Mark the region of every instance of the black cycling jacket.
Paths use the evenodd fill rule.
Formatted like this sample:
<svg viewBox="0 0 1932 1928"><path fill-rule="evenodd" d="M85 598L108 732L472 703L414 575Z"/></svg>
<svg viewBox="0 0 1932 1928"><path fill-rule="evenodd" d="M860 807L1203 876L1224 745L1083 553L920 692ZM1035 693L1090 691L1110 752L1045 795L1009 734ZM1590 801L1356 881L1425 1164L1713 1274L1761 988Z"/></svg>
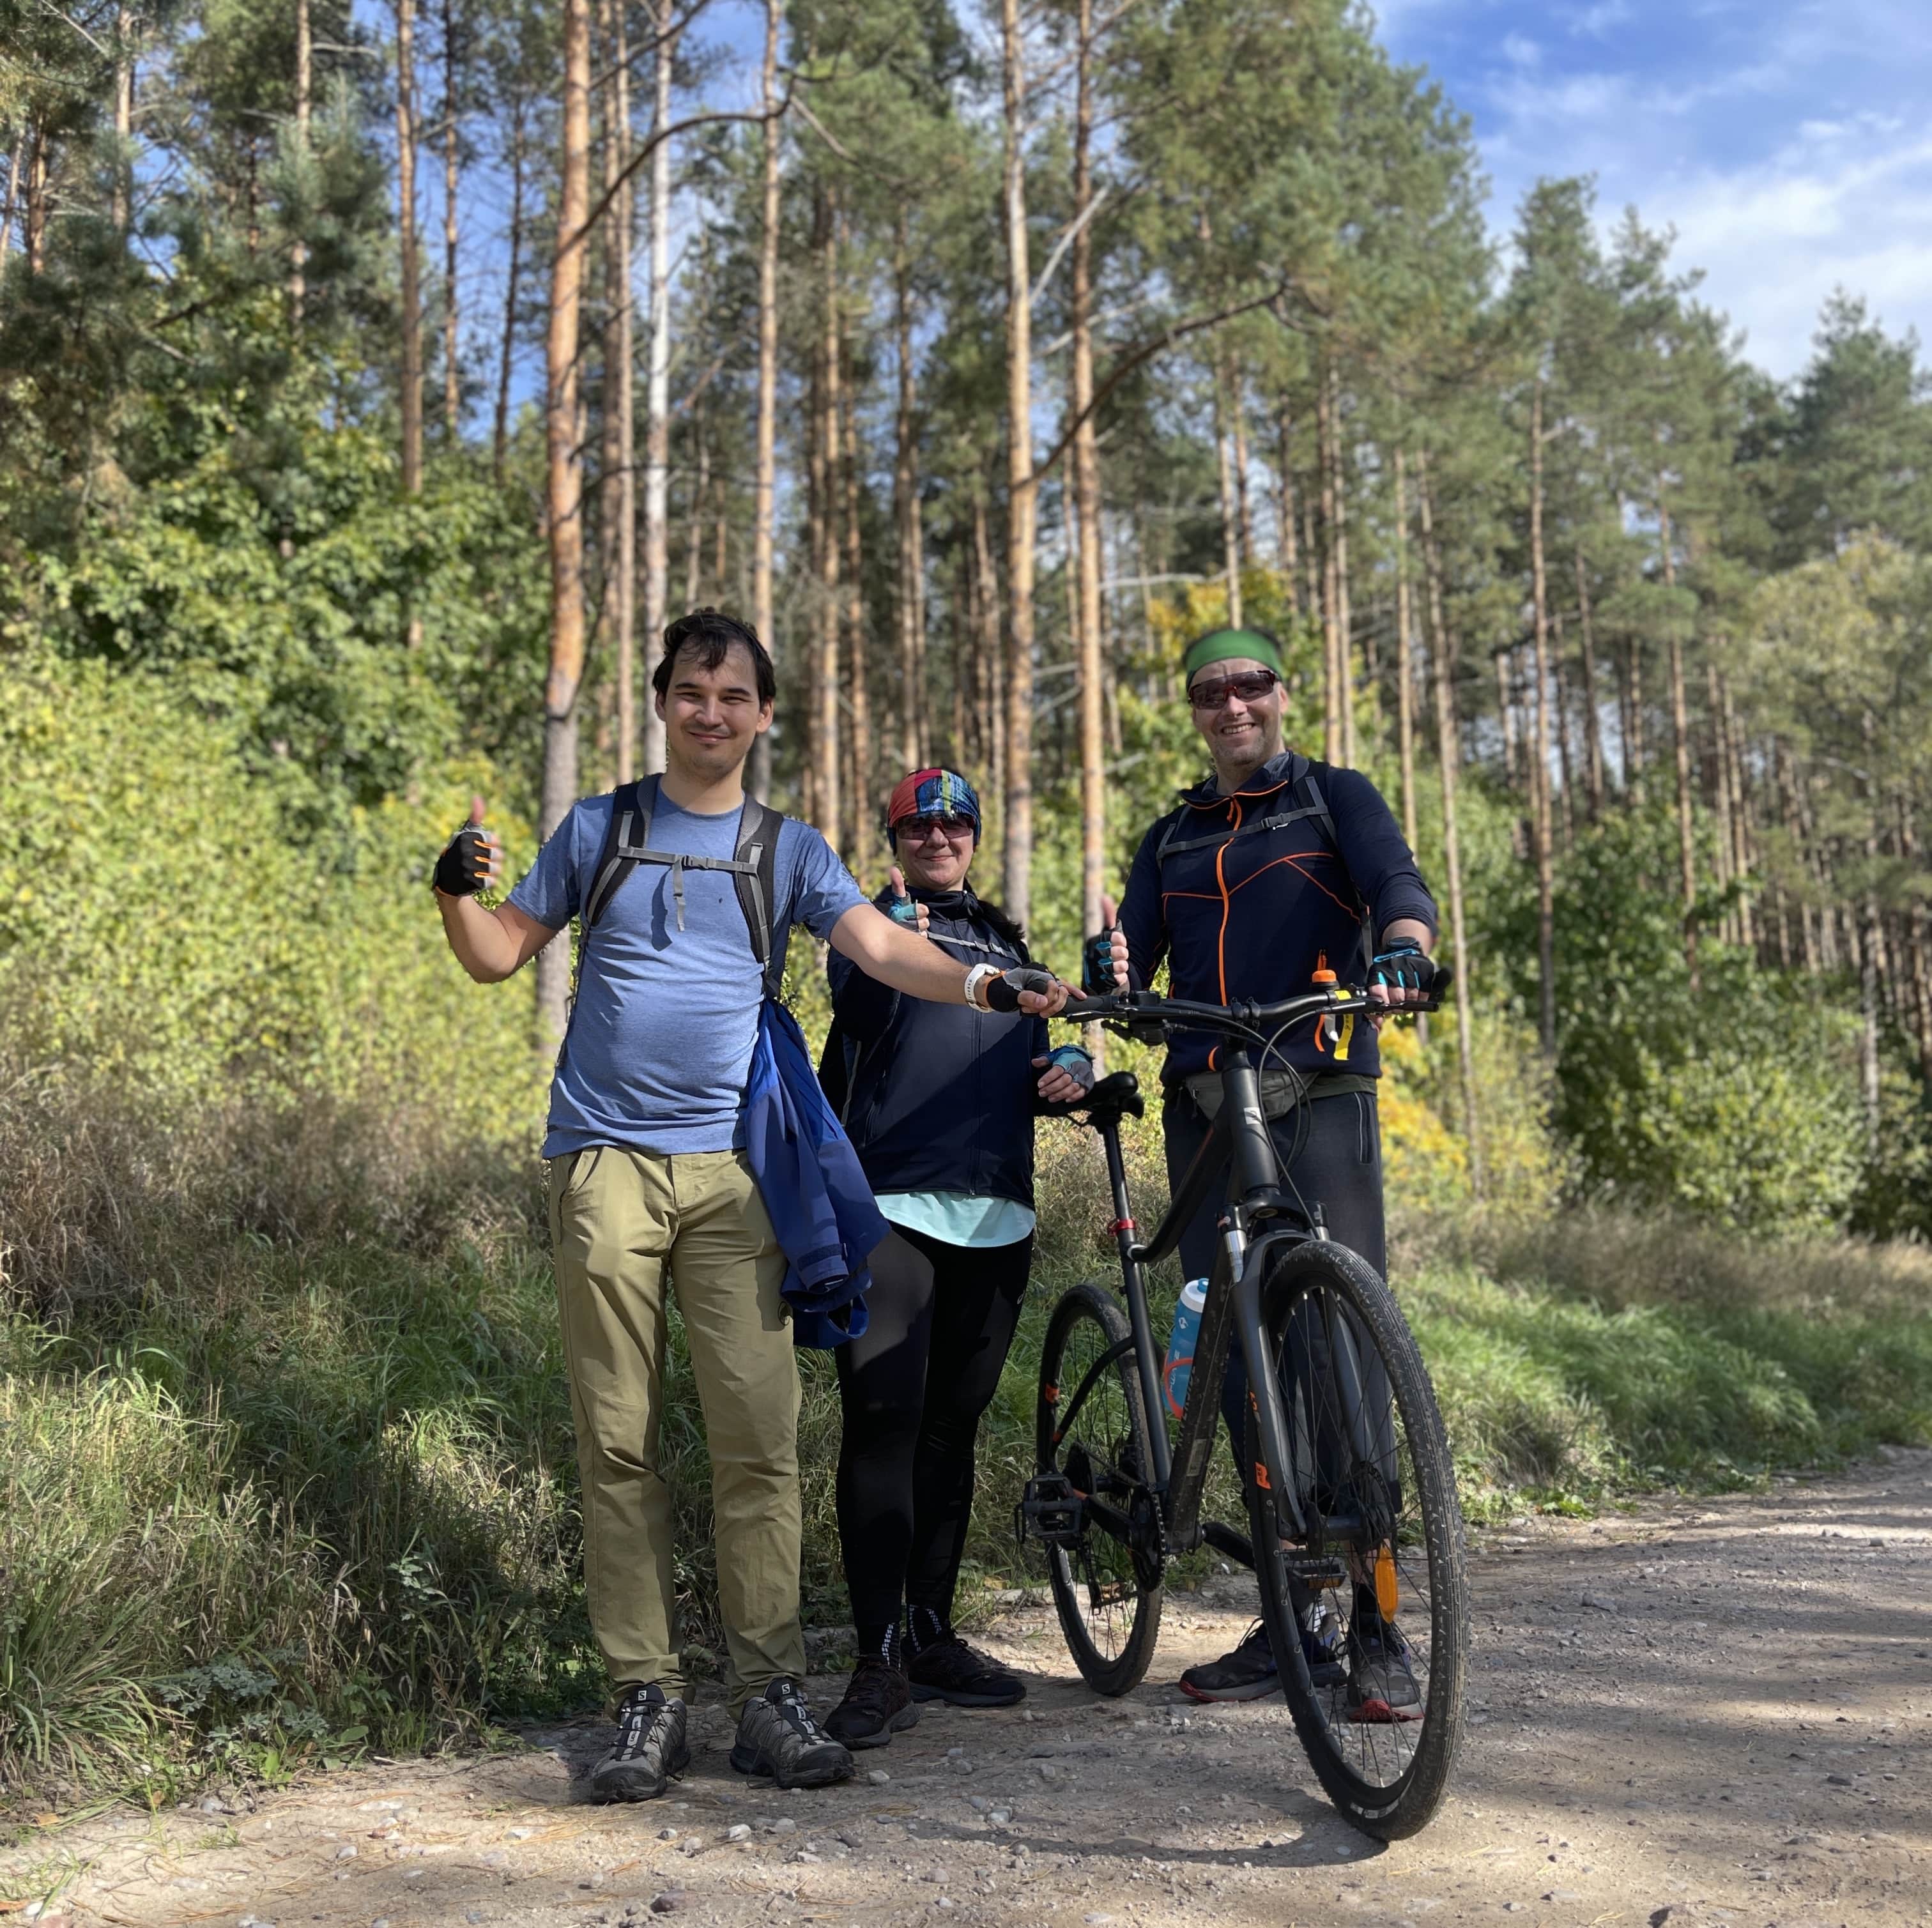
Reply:
<svg viewBox="0 0 1932 1928"><path fill-rule="evenodd" d="M1264 765L1232 796L1222 796L1210 781L1183 793L1180 806L1150 828L1135 858L1119 916L1129 944L1130 983L1144 989L1165 957L1173 997L1213 1003L1279 1001L1310 989L1318 968L1331 969L1344 984L1361 982L1372 942L1399 919L1414 917L1436 928L1436 907L1399 828L1380 793L1366 776L1286 751ZM1313 1020L1280 1040L1280 1055L1297 1071L1376 1076L1381 1069L1375 1033L1367 1023L1346 1018L1336 1046L1324 1046ZM1214 1039L1184 1033L1172 1042L1162 1077L1168 1084L1220 1065Z"/></svg>
<svg viewBox="0 0 1932 1928"><path fill-rule="evenodd" d="M1034 1128L1040 1072L1030 1062L1050 1049L1046 1021L1022 1013L997 1014L905 996L884 985L836 951L827 959L835 1021L820 1065L820 1077L875 1192L945 1191L1034 1204ZM988 922L972 892L914 890L911 895L928 907L930 940L964 964L992 963L1003 970L1029 960L1024 949ZM874 900L882 910L890 907L890 890Z"/></svg>

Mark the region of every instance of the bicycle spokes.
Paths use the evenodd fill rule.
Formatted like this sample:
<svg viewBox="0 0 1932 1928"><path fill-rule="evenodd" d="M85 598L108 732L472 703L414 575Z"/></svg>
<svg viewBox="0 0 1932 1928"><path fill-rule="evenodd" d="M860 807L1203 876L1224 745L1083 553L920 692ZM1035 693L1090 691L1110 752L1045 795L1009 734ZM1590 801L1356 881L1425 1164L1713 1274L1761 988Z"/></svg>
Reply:
<svg viewBox="0 0 1932 1928"><path fill-rule="evenodd" d="M1282 1577L1308 1603L1298 1612L1304 1630L1302 1661L1329 1745L1358 1778L1372 1787L1390 1788L1402 1778L1413 1756L1416 1730L1426 1720L1430 1693L1432 1594L1426 1540L1420 1531L1413 1455L1378 1353L1349 1309L1333 1291L1314 1288L1298 1292L1274 1324L1275 1363L1288 1428L1292 1477L1309 1530L1304 1543L1277 1546Z"/></svg>

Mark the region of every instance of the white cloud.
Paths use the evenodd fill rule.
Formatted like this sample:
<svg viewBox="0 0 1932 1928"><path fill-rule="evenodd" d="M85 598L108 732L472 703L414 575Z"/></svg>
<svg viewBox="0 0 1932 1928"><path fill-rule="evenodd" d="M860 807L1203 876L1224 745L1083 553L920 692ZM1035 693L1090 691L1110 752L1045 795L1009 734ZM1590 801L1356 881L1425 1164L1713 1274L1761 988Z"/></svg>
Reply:
<svg viewBox="0 0 1932 1928"><path fill-rule="evenodd" d="M1512 66L1521 71L1534 70L1541 64L1541 50L1535 43L1523 36L1512 32L1504 37L1502 49L1504 57Z"/></svg>
<svg viewBox="0 0 1932 1928"><path fill-rule="evenodd" d="M1630 23L1636 16L1629 0L1596 0L1596 3L1570 13L1568 19L1568 31L1574 36L1602 40L1609 38L1610 29Z"/></svg>
<svg viewBox="0 0 1932 1928"><path fill-rule="evenodd" d="M1803 367L1820 306L1837 286L1863 295L1892 332L1916 325L1932 336L1932 133L1911 108L1928 75L1910 41L1883 37L1903 24L1894 0L1842 0L1842 10L1806 1L1748 15L1729 8L1706 25L1720 39L1678 50L1684 58L1657 61L1653 0L1643 0L1646 27L1618 33L1616 62L1582 44L1581 22L1601 7L1625 7L1629 0L1600 0L1563 20L1576 35L1539 46L1537 66L1521 57L1516 35L1489 41L1480 70L1450 79L1451 90L1474 109L1475 132L1493 187L1492 222L1507 232L1523 192L1541 175L1593 174L1606 232L1634 205L1648 226L1676 231L1676 265L1706 273L1700 295L1746 333L1750 357L1781 377ZM1848 31L1870 34L1856 62L1842 57Z"/></svg>

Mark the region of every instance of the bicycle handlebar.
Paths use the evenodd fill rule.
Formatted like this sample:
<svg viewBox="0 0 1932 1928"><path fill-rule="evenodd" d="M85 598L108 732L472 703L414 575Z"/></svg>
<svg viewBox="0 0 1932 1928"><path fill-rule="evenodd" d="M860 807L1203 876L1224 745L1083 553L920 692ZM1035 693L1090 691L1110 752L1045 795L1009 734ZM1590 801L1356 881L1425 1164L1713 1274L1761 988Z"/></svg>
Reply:
<svg viewBox="0 0 1932 1928"><path fill-rule="evenodd" d="M1149 991L1124 991L1103 997L1070 998L1057 1016L1064 1021L1159 1024L1172 1029L1213 1030L1228 1033L1275 1030L1316 1015L1381 1011L1398 1016L1438 1010L1448 982L1446 972L1435 994L1420 1003L1385 1003L1373 1000L1363 987L1323 986L1287 1000L1267 1004L1246 1003L1222 1006L1166 997Z"/></svg>

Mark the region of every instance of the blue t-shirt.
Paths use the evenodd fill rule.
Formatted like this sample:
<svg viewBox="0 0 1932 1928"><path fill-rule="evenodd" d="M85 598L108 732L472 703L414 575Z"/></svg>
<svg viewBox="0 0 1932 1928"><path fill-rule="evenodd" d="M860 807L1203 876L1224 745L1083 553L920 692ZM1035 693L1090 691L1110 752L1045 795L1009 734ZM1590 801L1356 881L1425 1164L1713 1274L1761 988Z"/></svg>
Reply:
<svg viewBox="0 0 1932 1928"><path fill-rule="evenodd" d="M742 1143L741 1112L757 1029L763 982L732 874L696 869L683 872L683 928L680 931L669 866L637 865L604 908L583 962L572 1021L556 1063L543 1156L554 1157L596 1145L621 1145L666 1154L729 1150ZM772 955L782 958L792 922L801 923L822 942L844 913L867 900L818 830L786 818L777 841ZM608 793L578 801L508 899L524 915L560 931L580 910L610 823L614 799ZM652 849L729 860L735 853L742 811L700 815L676 807L660 792L650 829Z"/></svg>

